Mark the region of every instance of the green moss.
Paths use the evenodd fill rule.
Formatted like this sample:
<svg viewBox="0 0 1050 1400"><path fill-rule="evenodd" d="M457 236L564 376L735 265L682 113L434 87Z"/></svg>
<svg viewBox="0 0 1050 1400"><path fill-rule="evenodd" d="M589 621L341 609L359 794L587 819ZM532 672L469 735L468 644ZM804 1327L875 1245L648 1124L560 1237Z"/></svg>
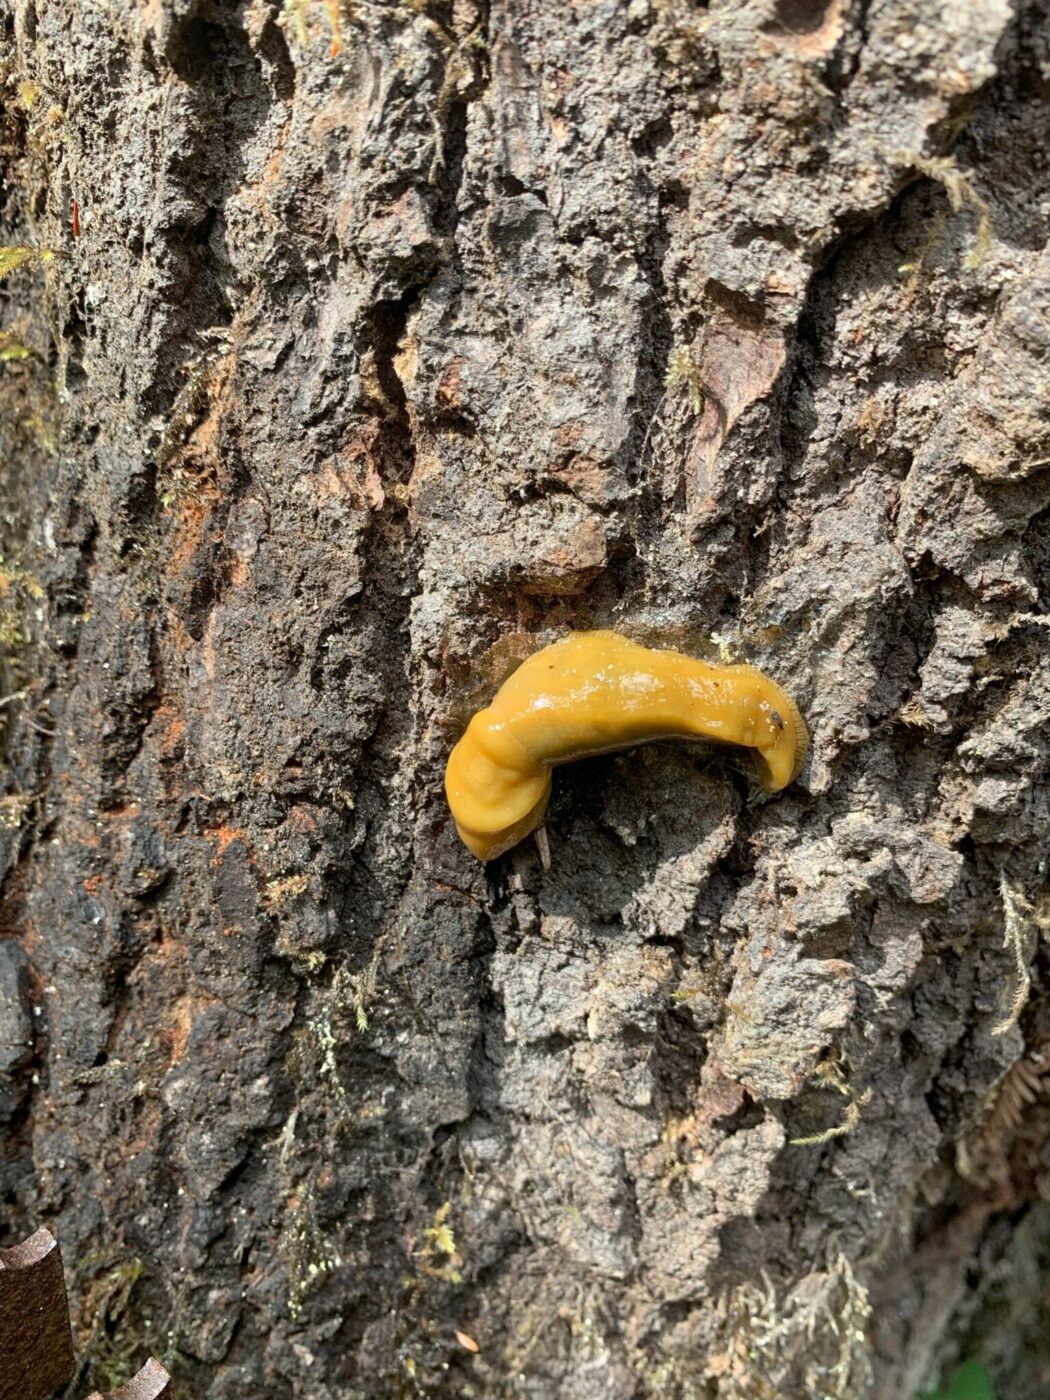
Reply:
<svg viewBox="0 0 1050 1400"><path fill-rule="evenodd" d="M843 1119L837 1124L816 1134L790 1139L791 1145L800 1146L821 1145L838 1137L849 1135L860 1123L862 1108L870 1102L872 1095L871 1088L859 1094L846 1079L840 1066L832 1059L825 1059L817 1067L812 1078L820 1088L833 1090L846 1098L847 1102Z"/></svg>
<svg viewBox="0 0 1050 1400"><path fill-rule="evenodd" d="M698 416L702 414L706 403L705 385L699 368L688 351L680 348L674 350L670 356L664 382L666 390L670 393L682 390L686 392L692 410Z"/></svg>
<svg viewBox="0 0 1050 1400"><path fill-rule="evenodd" d="M993 224L990 206L975 187L973 174L958 167L954 156L940 157L926 157L914 152L901 151L896 153L898 159L929 179L941 185L945 191L951 211L955 215L969 208L977 214L977 226L973 245L963 258L963 267L970 271L979 268L991 247ZM924 243L917 258L900 266L899 271L910 273L912 282L920 275L925 258L941 232L941 221L937 221L929 239Z"/></svg>
<svg viewBox="0 0 1050 1400"><path fill-rule="evenodd" d="M867 1290L857 1279L845 1254L834 1254L824 1271L813 1273L793 1290L781 1295L764 1274L761 1282L747 1282L722 1299L718 1308L724 1339L719 1356L721 1371L718 1393L720 1400L779 1400L789 1395L798 1400L853 1400L868 1393L873 1378L866 1330L871 1311Z"/></svg>
<svg viewBox="0 0 1050 1400"><path fill-rule="evenodd" d="M36 249L28 245L0 245L0 278L5 277L19 268L39 264L49 264L62 254L57 250L49 248Z"/></svg>
<svg viewBox="0 0 1050 1400"><path fill-rule="evenodd" d="M79 1349L82 1357L80 1371L88 1390L108 1391L126 1382L138 1369L145 1354L149 1352L154 1339L152 1332L142 1327L132 1318L132 1300L144 1271L143 1260L133 1256L98 1273L83 1286L83 1313L90 1321L90 1333Z"/></svg>
<svg viewBox="0 0 1050 1400"><path fill-rule="evenodd" d="M965 1363L956 1370L946 1388L920 1393L915 1400L996 1400L991 1381L984 1367L976 1362L970 1361Z"/></svg>
<svg viewBox="0 0 1050 1400"><path fill-rule="evenodd" d="M312 1183L308 1181L297 1202L290 1222L281 1239L281 1244L288 1263L288 1311L292 1321L297 1321L301 1313L304 1300L310 1291L319 1285L342 1261L338 1252L325 1237L317 1222L315 1197Z"/></svg>

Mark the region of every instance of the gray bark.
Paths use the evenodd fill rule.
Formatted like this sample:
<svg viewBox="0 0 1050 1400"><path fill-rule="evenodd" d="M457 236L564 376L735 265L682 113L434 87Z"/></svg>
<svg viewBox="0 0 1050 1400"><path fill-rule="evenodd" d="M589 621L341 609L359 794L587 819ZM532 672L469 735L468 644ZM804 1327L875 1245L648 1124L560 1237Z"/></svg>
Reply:
<svg viewBox="0 0 1050 1400"><path fill-rule="evenodd" d="M3 1184L11 1239L44 1222L62 1241L91 1385L120 1381L152 1350L191 1396L902 1397L963 1354L982 1358L1012 1400L1044 1394L1047 1322L1033 1278L1050 1253L1046 1001L1048 670L1048 12L1043 0L498 0L252 1L3 0L3 242L36 250L3 281L3 581L5 798L0 808ZM667 744L562 769L550 817L551 872L526 847L487 871L456 842L440 784L448 746L518 658L573 626L760 664L799 699L814 741L801 783L767 802L736 755Z"/></svg>

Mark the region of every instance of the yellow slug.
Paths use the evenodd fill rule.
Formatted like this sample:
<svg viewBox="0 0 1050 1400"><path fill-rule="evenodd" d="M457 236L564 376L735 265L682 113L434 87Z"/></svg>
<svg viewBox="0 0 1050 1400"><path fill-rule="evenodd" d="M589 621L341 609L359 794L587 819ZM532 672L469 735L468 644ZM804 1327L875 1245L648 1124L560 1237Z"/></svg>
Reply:
<svg viewBox="0 0 1050 1400"><path fill-rule="evenodd" d="M551 790L553 767L572 760L667 738L704 738L753 748L760 782L767 791L779 791L799 774L808 744L807 728L793 700L770 679L751 665L713 665L674 651L649 649L606 630L574 633L530 656L503 684L488 707L475 714L449 757L445 778L446 795L460 836L474 855L483 860L493 860L541 826Z"/></svg>

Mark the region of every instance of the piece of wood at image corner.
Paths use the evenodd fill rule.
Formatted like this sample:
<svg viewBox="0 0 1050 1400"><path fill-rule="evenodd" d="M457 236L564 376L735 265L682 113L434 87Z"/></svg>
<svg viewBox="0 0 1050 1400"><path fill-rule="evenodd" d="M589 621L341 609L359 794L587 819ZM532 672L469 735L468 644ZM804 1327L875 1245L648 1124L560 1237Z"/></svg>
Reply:
<svg viewBox="0 0 1050 1400"><path fill-rule="evenodd" d="M20 1244L0 1251L0 1400L44 1400L71 1380L75 1367L67 1299L60 1250L56 1239L43 1227Z"/></svg>
<svg viewBox="0 0 1050 1400"><path fill-rule="evenodd" d="M95 1391L87 1400L174 1400L168 1372L151 1357L140 1371L124 1385L115 1390L104 1394Z"/></svg>

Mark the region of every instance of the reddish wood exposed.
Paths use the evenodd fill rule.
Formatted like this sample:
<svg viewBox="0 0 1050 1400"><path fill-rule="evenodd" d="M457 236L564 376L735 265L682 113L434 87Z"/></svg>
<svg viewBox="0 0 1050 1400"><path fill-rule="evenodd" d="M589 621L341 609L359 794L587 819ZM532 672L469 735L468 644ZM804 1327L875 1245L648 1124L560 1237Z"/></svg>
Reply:
<svg viewBox="0 0 1050 1400"><path fill-rule="evenodd" d="M75 1367L65 1285L59 1243L43 1227L19 1245L0 1251L0 1400L44 1400L71 1380Z"/></svg>

